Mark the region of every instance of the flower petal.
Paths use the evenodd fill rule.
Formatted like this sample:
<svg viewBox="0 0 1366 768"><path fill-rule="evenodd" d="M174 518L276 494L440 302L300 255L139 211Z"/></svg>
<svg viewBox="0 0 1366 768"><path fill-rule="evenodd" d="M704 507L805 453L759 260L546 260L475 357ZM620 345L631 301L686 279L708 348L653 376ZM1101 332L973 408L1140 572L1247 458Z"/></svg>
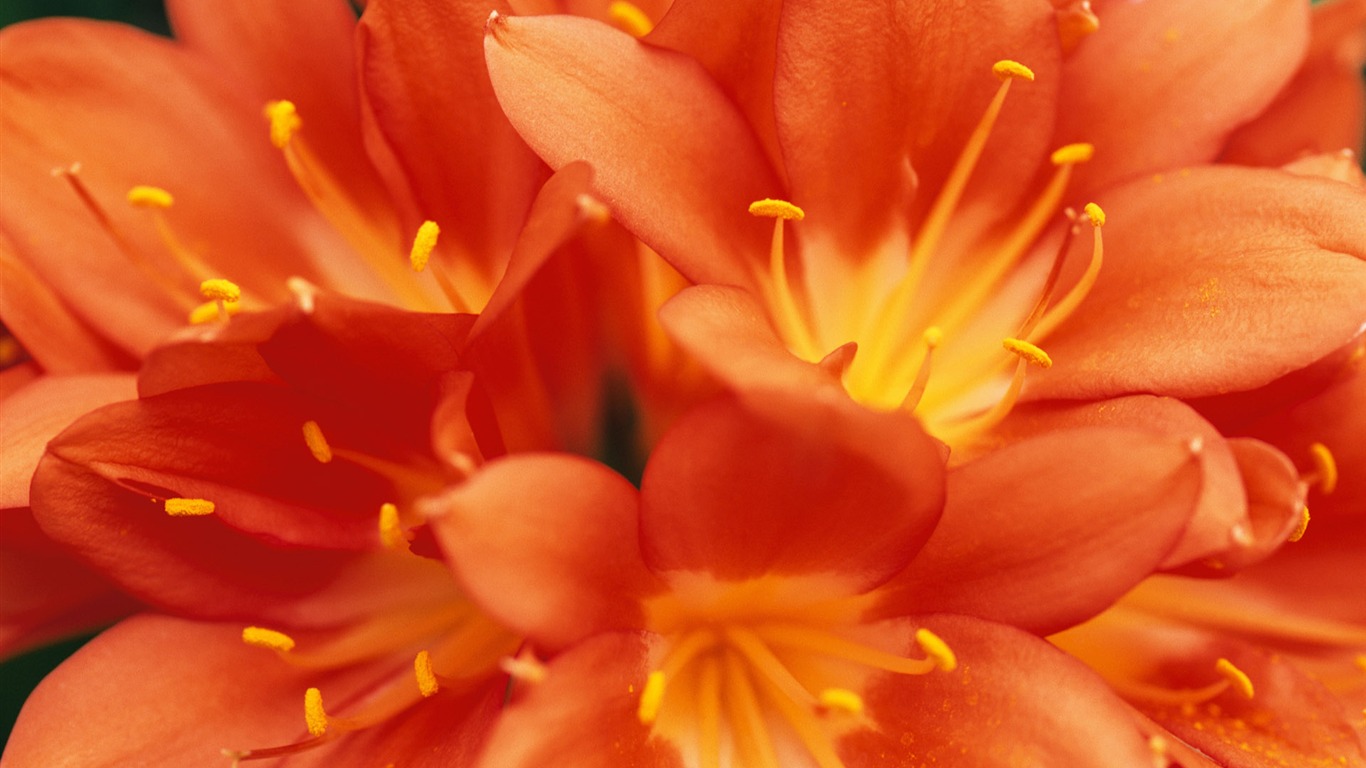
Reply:
<svg viewBox="0 0 1366 768"><path fill-rule="evenodd" d="M1126 179L1211 160L1218 154L1229 131L1260 113L1290 79L1308 44L1309 6L1295 0L1261 0L1233 5L1156 0L1139 3L1100 0L1092 4L1100 20L1099 30L1081 42L1065 64L1057 134L1063 142L1084 141L1096 146L1096 160L1079 170L1076 192L1083 195Z"/></svg>
<svg viewBox="0 0 1366 768"><path fill-rule="evenodd" d="M0 401L0 434L4 435L5 454L0 461L0 508L28 507L29 483L48 442L79 417L97 408L118 401L135 399L136 393L132 374L92 374L61 377L50 376L41 378L13 395Z"/></svg>
<svg viewBox="0 0 1366 768"><path fill-rule="evenodd" d="M940 615L913 619L944 640L958 658L959 669L951 672L934 671L921 676L885 675L865 693L865 703L878 728L857 731L840 741L839 752L851 768L887 765L891 755L929 764L988 766L1049 765L1087 766L1146 765L1152 757L1125 704L1112 694L1099 677L1039 639L1014 628L966 616Z"/></svg>
<svg viewBox="0 0 1366 768"><path fill-rule="evenodd" d="M496 274L511 251L531 201L546 175L540 162L517 135L499 109L484 66L481 31L491 8L507 13L507 3L374 0L366 6L356 37L368 145L374 155L392 160L395 175L387 180L396 199L411 199L410 226L415 227L425 219L436 221L443 229L442 240L456 243L461 262L476 264L483 275Z"/></svg>
<svg viewBox="0 0 1366 768"><path fill-rule="evenodd" d="M694 61L671 51L652 48L596 22L568 17L499 17L490 20L485 44L488 67L502 107L533 149L555 168L577 159L588 160L596 172L595 188L622 222L694 281L747 285L754 280L747 264L768 253L768 230L747 213L748 204L781 191L749 126L723 92Z"/></svg>
<svg viewBox="0 0 1366 768"><path fill-rule="evenodd" d="M546 454L509 457L489 463L467 481L426 505L431 525L453 570L484 609L549 648L561 648L596 632L644 627L641 600L661 588L640 557L637 494L627 481L600 465L578 457Z"/></svg>
<svg viewBox="0 0 1366 768"><path fill-rule="evenodd" d="M1344 149L1360 151L1366 131L1366 91L1359 73L1366 60L1366 3L1360 0L1315 3L1312 9L1311 36L1307 56L1294 78L1267 109L1252 122L1240 128L1232 135L1221 159L1227 162L1272 166L1294 160L1308 153L1333 152Z"/></svg>
<svg viewBox="0 0 1366 768"><path fill-rule="evenodd" d="M251 300L285 298L285 279L295 275L317 280L309 255L326 253L333 265L350 250L314 211L268 140L258 105L246 103L209 65L170 41L123 26L74 20L44 20L6 28L0 38L3 67L3 130L9 150L0 171L0 225L13 243L15 253L85 321L132 354L142 353L169 330L184 324L184 312L199 302L198 278L176 266L147 211L134 210L123 200L134 185L156 185L172 193L176 205L165 212L178 241L195 250L211 270L240 283ZM67 169L74 162L81 163L80 178L145 267L137 267L62 179L51 176L54 168Z"/></svg>
<svg viewBox="0 0 1366 768"><path fill-rule="evenodd" d="M721 580L744 580L768 576L835 576L855 594L872 587L903 568L927 539L938 518L942 497L943 458L939 444L924 434L909 414L870 412L839 394L820 391L802 394L759 393L743 400L727 398L699 407L681 419L656 447L642 481L641 542L647 564L656 571L700 572Z"/></svg>
<svg viewBox="0 0 1366 768"><path fill-rule="evenodd" d="M1156 568L1178 540L1192 514L1200 488L1201 466L1188 441L1136 429L1084 427L1043 433L993 452L950 471L944 516L930 541L907 569L887 585L878 615L896 615L918 610L946 611L977 616L1041 632L1060 629L1099 612Z"/></svg>
<svg viewBox="0 0 1366 768"><path fill-rule="evenodd" d="M1357 337L1366 321L1366 194L1340 182L1300 177L1273 170L1210 167L1128 185L1101 199L1109 220L1105 227L1106 262L1094 287L1072 317L1042 342L1056 364L1030 378L1025 398L1096 398L1143 391L1191 398L1253 388L1316 361Z"/></svg>

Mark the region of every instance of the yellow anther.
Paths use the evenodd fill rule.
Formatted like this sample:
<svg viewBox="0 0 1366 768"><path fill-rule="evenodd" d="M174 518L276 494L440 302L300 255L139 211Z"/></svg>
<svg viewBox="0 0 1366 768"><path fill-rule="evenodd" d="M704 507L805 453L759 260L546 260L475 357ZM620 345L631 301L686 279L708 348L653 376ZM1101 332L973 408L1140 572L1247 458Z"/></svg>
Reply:
<svg viewBox="0 0 1366 768"><path fill-rule="evenodd" d="M441 228L433 221L427 220L418 228L410 253L410 262L414 271L423 272L437 243Z"/></svg>
<svg viewBox="0 0 1366 768"><path fill-rule="evenodd" d="M333 458L333 453L321 429L316 421L310 420L303 423L302 430L305 443L315 459L321 463L329 463Z"/></svg>
<svg viewBox="0 0 1366 768"><path fill-rule="evenodd" d="M250 626L243 629L241 637L244 643L251 646L269 649L284 653L292 650L296 644L294 639L286 634L275 630L254 626Z"/></svg>
<svg viewBox="0 0 1366 768"><path fill-rule="evenodd" d="M1039 347L1029 342L1014 338L1005 338L1002 343L1005 349L1035 365L1045 369L1051 367L1052 363L1051 357Z"/></svg>
<svg viewBox="0 0 1366 768"><path fill-rule="evenodd" d="M203 516L213 514L215 510L214 502L205 499L183 498L167 498L164 504L164 511L171 516Z"/></svg>
<svg viewBox="0 0 1366 768"><path fill-rule="evenodd" d="M193 325L201 325L219 319L218 301L211 301L196 306L188 315L188 322ZM229 316L237 315L241 310L240 303L225 303L224 308Z"/></svg>
<svg viewBox="0 0 1366 768"><path fill-rule="evenodd" d="M1054 151L1050 157L1051 163L1055 165L1073 165L1088 162L1094 156L1094 146L1088 143L1076 143L1063 146Z"/></svg>
<svg viewBox="0 0 1366 768"><path fill-rule="evenodd" d="M992 68L992 72L1003 81L1018 78L1030 81L1034 81L1035 77L1031 69L1018 62L1011 60L1002 60L995 63Z"/></svg>
<svg viewBox="0 0 1366 768"><path fill-rule="evenodd" d="M127 194L127 202L134 206L152 208L168 208L172 206L174 200L171 194L162 188L151 186L139 185L131 188Z"/></svg>
<svg viewBox="0 0 1366 768"><path fill-rule="evenodd" d="M327 732L329 723L327 714L324 709L320 690L316 688L308 688L305 694L304 706L306 727L310 734L315 737L321 737Z"/></svg>
<svg viewBox="0 0 1366 768"><path fill-rule="evenodd" d="M786 220L803 220L805 215L803 209L789 202L783 200L766 198L751 203L748 210L751 215L768 218L778 218Z"/></svg>
<svg viewBox="0 0 1366 768"><path fill-rule="evenodd" d="M439 685L433 670L430 655L427 650L422 650L415 656L414 665L415 675L419 691L424 698L433 696L439 691Z"/></svg>
<svg viewBox="0 0 1366 768"><path fill-rule="evenodd" d="M401 549L407 546L408 540L402 527L397 508L393 503L385 503L381 506L378 525L381 542L388 549Z"/></svg>
<svg viewBox="0 0 1366 768"><path fill-rule="evenodd" d="M1083 207L1083 212L1088 218L1093 227L1100 227L1104 225L1106 221L1106 216L1103 210L1095 203L1088 203Z"/></svg>
<svg viewBox="0 0 1366 768"><path fill-rule="evenodd" d="M819 698L821 705L832 710L836 710L851 714L862 714L865 708L864 702L861 696L850 690L839 688L831 688L821 691Z"/></svg>
<svg viewBox="0 0 1366 768"><path fill-rule="evenodd" d="M242 291L238 285L228 280L219 278L213 278L202 282L200 286L201 294L206 298L216 301L222 301L228 303L234 303L240 301Z"/></svg>
<svg viewBox="0 0 1366 768"><path fill-rule="evenodd" d="M649 725L653 723L657 717L664 695L666 684L666 679L663 671L657 670L650 673L641 694L637 712L638 720L643 724Z"/></svg>
<svg viewBox="0 0 1366 768"><path fill-rule="evenodd" d="M1330 494L1334 491L1338 481L1338 470L1333 453L1323 443L1315 443L1309 446L1310 455L1317 471L1319 488L1323 494Z"/></svg>
<svg viewBox="0 0 1366 768"><path fill-rule="evenodd" d="M922 335L922 340L928 349L936 349L941 345L943 338L943 330L938 326L931 326L926 329Z"/></svg>
<svg viewBox="0 0 1366 768"><path fill-rule="evenodd" d="M1302 539L1310 522L1310 513L1307 506L1303 506L1299 516L1299 521L1295 529L1288 537L1288 541L1293 542L1297 542Z"/></svg>
<svg viewBox="0 0 1366 768"><path fill-rule="evenodd" d="M1247 699L1252 699L1254 695L1254 687L1249 677L1240 669L1227 659L1221 658L1216 661L1216 671L1222 676Z"/></svg>
<svg viewBox="0 0 1366 768"><path fill-rule="evenodd" d="M948 645L940 638L928 629L922 628L917 630L915 638L917 644L925 654L935 661L941 670L948 672L954 671L957 665L956 656Z"/></svg>
<svg viewBox="0 0 1366 768"><path fill-rule="evenodd" d="M621 28L636 37L643 37L651 32L654 25L648 16L637 6L632 3L619 0L610 4L608 11L609 17Z"/></svg>
<svg viewBox="0 0 1366 768"><path fill-rule="evenodd" d="M294 135L301 127L302 123L295 106L291 101L285 100L267 102L263 113L269 122L270 129L270 140L276 148L283 149L288 145Z"/></svg>

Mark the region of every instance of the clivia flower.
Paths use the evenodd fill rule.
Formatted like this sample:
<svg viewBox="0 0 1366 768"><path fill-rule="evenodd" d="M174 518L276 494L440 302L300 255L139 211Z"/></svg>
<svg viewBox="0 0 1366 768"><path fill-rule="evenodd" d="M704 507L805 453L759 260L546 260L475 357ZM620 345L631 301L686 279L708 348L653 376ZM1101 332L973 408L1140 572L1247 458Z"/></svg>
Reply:
<svg viewBox="0 0 1366 768"><path fill-rule="evenodd" d="M585 159L595 167L595 189L625 225L697 283L662 308L664 326L711 371L732 386L812 389L832 380L871 409L913 411L961 466L1021 436L1070 430L1084 424L1126 424L1203 441L1208 489L1187 538L1163 568L1224 574L1265 555L1294 530L1302 503L1293 464L1264 445L1231 446L1182 400L1253 389L1310 364L1352 340L1366 322L1366 196L1342 183L1275 170L1211 165L1231 131L1266 107L1295 72L1308 40L1308 4L1276 0L1235 6L1174 3L860 3L796 0L772 5L679 2L641 42L599 24L569 17L490 17L485 45L494 88L512 123L551 166ZM1270 481L1245 488L1242 476L1256 471ZM777 217L771 227L750 215Z"/></svg>
<svg viewBox="0 0 1366 768"><path fill-rule="evenodd" d="M874 766L912 762L1005 766L1031 762L1103 766L1145 764L1153 755L1126 707L1081 666L1025 630L1071 625L1145 577L1181 533L1199 484L1199 465L1185 441L1149 436L1136 458L1109 447L1081 456L1055 435L1022 449L1008 449L945 486L941 449L905 413L887 419L839 397L807 398L771 395L704 404L680 420L653 452L639 491L599 464L563 455L526 454L499 459L428 505L432 525L458 578L485 609L528 637L531 652L549 660L529 674L516 675L511 705L499 718L481 766ZM1015 483L1015 501L990 510L974 487L988 473ZM1050 482L1076 471L1095 472L1092 492L1046 498ZM1156 487L1139 482L1133 457L1158 470ZM1130 502L1151 510L1141 519L1125 514Z"/></svg>

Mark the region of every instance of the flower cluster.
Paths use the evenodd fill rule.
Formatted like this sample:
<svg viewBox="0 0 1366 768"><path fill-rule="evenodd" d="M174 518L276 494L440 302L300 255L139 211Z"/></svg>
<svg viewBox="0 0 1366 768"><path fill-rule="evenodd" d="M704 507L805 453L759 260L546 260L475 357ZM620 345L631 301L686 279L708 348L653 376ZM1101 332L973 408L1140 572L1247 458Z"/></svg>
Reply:
<svg viewBox="0 0 1366 768"><path fill-rule="evenodd" d="M110 625L33 691L0 760L3 767L112 765L841 768L864 766L1366 766L1366 182L1355 159L1366 130L1366 0L1205 2L1101 0L653 0L643 3L524 0L168 0L174 40L90 20L35 20L0 31L0 267L5 279L0 472L0 654Z"/></svg>

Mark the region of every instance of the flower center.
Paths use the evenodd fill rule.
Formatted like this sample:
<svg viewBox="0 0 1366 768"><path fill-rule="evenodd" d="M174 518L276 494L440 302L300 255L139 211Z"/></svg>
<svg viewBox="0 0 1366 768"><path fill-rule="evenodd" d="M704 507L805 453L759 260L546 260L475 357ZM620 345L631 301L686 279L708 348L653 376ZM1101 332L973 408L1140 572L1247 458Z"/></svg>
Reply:
<svg viewBox="0 0 1366 768"><path fill-rule="evenodd" d="M1068 225L1032 310L1015 315L1014 327L1005 332L989 330L1010 323L1015 310L1001 308L1007 280L1033 251L1060 209L1075 166L1092 159L1091 144L1066 144L1049 157L1055 170L1034 200L978 246L986 257L969 269L949 263L951 281L927 277L1015 80L1033 81L1033 71L1015 61L1003 60L992 68L1001 83L915 233L901 276L889 281L868 269L850 274L847 285L806 285L807 290L854 292L869 314L851 325L847 318L817 317L811 309L821 302L806 302L789 282L784 241L784 223L802 221L805 211L783 200L759 200L750 206L751 214L775 219L768 269L760 281L776 327L792 353L814 363L852 340L859 350L843 372L843 384L852 397L870 406L889 409L902 408L919 413L935 435L950 442L964 439L999 422L1013 409L1030 366L1046 368L1053 364L1041 343L1076 309L1094 284L1102 263L1104 212L1092 202L1080 215L1067 209ZM1084 273L1066 294L1056 301L1054 294L1071 244L1086 222L1093 226L1092 256Z"/></svg>
<svg viewBox="0 0 1366 768"><path fill-rule="evenodd" d="M780 745L794 740L823 768L842 768L835 741L844 732L867 724L861 691L872 673L923 675L936 670L953 671L958 663L946 644L926 628L917 631L914 638L925 658L907 658L860 642L837 630L807 623L765 622L761 623L723 622L673 634L661 664L649 674L636 711L639 721L686 748L696 743L697 763L705 768L733 765L779 768Z"/></svg>

